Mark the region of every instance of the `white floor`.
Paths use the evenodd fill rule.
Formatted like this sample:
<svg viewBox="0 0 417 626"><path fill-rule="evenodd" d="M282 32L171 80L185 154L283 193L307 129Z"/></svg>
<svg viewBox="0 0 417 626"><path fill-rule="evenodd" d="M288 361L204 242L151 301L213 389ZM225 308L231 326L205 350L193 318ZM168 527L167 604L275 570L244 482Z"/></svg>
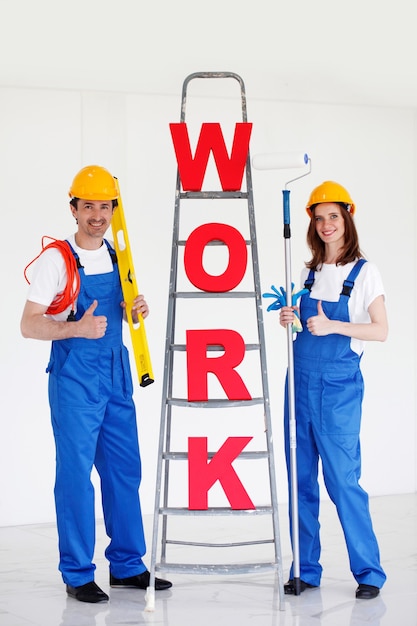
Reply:
<svg viewBox="0 0 417 626"><path fill-rule="evenodd" d="M350 574L343 537L332 504L323 502L321 515L324 573L320 589L306 591L297 597L286 596L281 604L278 583L273 573L249 575L191 575L176 572L168 577L175 583L171 590L156 593L155 612L145 611L145 591L109 589L107 563L102 555L106 544L102 524L98 524L96 581L110 596L110 602L96 605L82 603L67 597L56 566L56 530L54 525L40 525L0 528L0 626L108 626L150 624L172 626L219 626L228 624L243 626L361 626L417 626L417 494L375 498L371 499L371 510L384 566L388 579L379 597L371 601L356 600L354 596L356 584ZM280 511L282 561L285 580L291 557L288 541L286 509ZM152 521L151 516L145 518L149 547Z"/></svg>

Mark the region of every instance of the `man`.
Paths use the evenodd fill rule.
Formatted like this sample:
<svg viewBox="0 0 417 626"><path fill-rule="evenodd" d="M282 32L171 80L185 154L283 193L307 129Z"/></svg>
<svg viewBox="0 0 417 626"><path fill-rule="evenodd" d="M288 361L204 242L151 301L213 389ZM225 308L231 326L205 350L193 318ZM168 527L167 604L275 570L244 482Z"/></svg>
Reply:
<svg viewBox="0 0 417 626"><path fill-rule="evenodd" d="M110 226L118 195L114 177L105 168L93 165L83 168L75 177L70 190L70 210L77 223L77 232L65 242L56 242L43 251L36 263L21 322L21 331L24 337L52 341L51 355L47 370L49 374L49 398L56 449L56 469L55 496L60 558L59 567L69 596L84 602L101 602L110 599L94 581L95 566L92 561L95 542L94 492L90 476L94 464L100 477L105 526L110 542L105 552L110 564L110 586L146 589L149 585L150 575L142 560L146 550L138 489L141 477L141 466L132 383L128 352L122 341L122 320L125 307L115 252L104 236ZM138 295L133 303L132 318L136 323L139 313L145 319L150 311L143 295ZM171 587L171 582L156 578L155 589L162 590Z"/></svg>

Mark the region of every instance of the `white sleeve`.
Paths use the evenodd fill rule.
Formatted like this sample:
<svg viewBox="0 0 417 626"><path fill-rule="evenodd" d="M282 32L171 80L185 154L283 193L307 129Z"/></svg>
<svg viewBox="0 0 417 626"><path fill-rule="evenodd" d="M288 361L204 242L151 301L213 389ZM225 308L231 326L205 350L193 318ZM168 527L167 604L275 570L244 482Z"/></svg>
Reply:
<svg viewBox="0 0 417 626"><path fill-rule="evenodd" d="M367 310L372 303L378 296L383 295L385 298L385 290L383 284L382 278L378 269L372 262L368 262L363 269L367 268L366 269L366 274L364 277L364 308Z"/></svg>
<svg viewBox="0 0 417 626"><path fill-rule="evenodd" d="M67 275L65 263L63 256L57 249L52 248L43 252L34 264L30 281L30 285L28 290L27 299L31 301L48 307L52 302L58 293L61 293L65 288L67 280Z"/></svg>
<svg viewBox="0 0 417 626"><path fill-rule="evenodd" d="M303 267L302 271L301 269L300 282L300 290L304 288L305 282L308 277L309 273L310 270L306 267Z"/></svg>

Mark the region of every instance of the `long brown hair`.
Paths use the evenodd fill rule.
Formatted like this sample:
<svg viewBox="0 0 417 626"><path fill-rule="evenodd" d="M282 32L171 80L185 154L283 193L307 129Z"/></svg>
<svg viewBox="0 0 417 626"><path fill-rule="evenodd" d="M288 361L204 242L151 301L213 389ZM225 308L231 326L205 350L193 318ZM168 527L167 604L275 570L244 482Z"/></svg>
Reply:
<svg viewBox="0 0 417 626"><path fill-rule="evenodd" d="M363 257L363 255L360 249L358 235L352 215L343 203L334 203L339 205L342 209L341 214L344 220L345 225L344 244L339 256L336 261L336 265L344 265L357 259ZM310 207L311 215L311 219L307 233L307 243L312 253L312 259L306 263L306 267L315 271L325 262L325 245L318 235L316 229L314 210L317 204Z"/></svg>

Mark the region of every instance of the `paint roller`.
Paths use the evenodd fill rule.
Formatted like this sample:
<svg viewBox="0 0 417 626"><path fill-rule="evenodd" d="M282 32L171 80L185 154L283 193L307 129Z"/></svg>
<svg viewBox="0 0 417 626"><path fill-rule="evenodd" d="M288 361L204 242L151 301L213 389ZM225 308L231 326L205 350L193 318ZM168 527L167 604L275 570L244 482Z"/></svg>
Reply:
<svg viewBox="0 0 417 626"><path fill-rule="evenodd" d="M289 431L290 463L291 491L292 533L293 565L294 587L295 595L301 595L300 572L299 531L298 499L297 455L294 379L293 340L292 324L287 324L288 380ZM311 173L311 161L306 153L292 153L265 154L255 155L252 159L252 164L255 169L264 170L289 169L309 166L308 171L287 182L283 191L283 215L285 250L286 302L288 306L292 306L291 250L290 243L291 236L290 221L290 206L288 185L293 182Z"/></svg>

